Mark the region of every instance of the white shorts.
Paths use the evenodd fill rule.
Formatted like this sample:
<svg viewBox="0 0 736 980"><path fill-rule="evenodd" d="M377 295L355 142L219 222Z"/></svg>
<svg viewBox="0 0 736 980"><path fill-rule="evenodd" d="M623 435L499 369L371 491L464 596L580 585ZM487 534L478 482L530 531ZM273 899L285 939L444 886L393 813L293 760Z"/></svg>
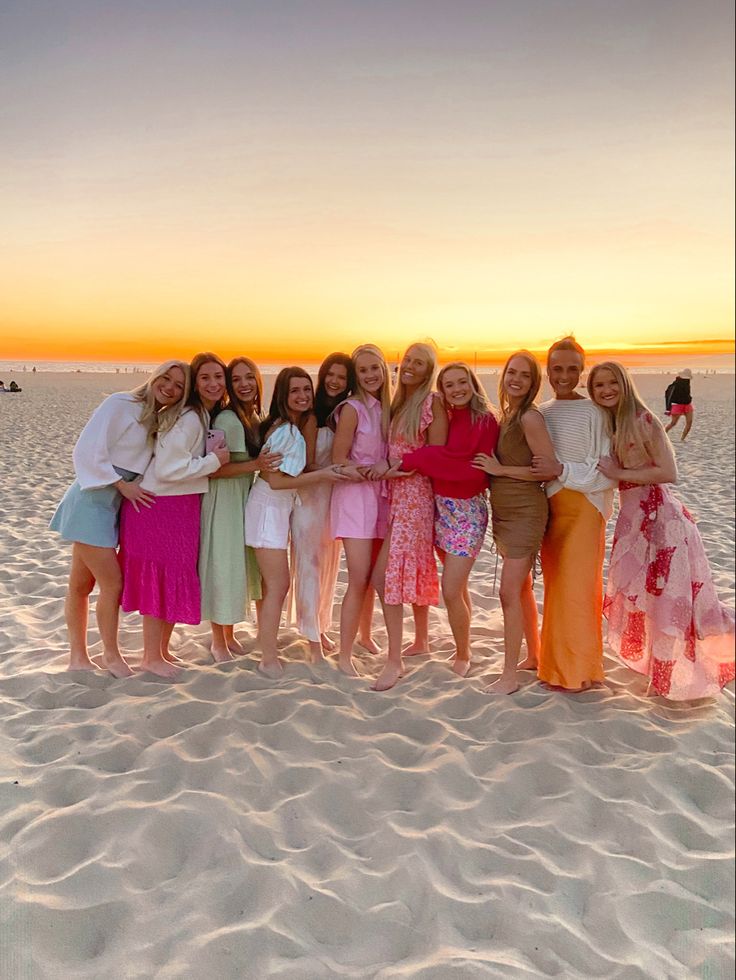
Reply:
<svg viewBox="0 0 736 980"><path fill-rule="evenodd" d="M296 490L273 490L265 480L257 479L249 494L245 509L245 542L249 547L283 550L287 550L289 537L290 518L292 511L298 502Z"/></svg>

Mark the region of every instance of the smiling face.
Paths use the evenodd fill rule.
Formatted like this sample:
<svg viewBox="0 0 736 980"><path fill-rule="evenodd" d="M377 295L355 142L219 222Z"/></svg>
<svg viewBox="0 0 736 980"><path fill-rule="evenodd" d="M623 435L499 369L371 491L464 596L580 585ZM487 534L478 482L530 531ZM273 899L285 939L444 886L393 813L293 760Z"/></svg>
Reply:
<svg viewBox="0 0 736 980"><path fill-rule="evenodd" d="M402 359L399 372L400 382L406 387L410 389L416 388L427 380L431 372L432 368L429 360L420 348L413 346L407 350Z"/></svg>
<svg viewBox="0 0 736 980"><path fill-rule="evenodd" d="M152 383L151 388L156 404L160 408L170 407L180 401L184 394L186 381L184 373L180 367L172 366Z"/></svg>
<svg viewBox="0 0 736 980"><path fill-rule="evenodd" d="M473 398L474 390L471 381L466 370L462 368L449 368L442 374L441 383L441 390L447 404L451 407L457 408L467 406Z"/></svg>
<svg viewBox="0 0 736 980"><path fill-rule="evenodd" d="M385 374L384 367L380 359L374 353L364 352L357 356L355 360L355 371L358 386L364 391L377 398L385 380Z"/></svg>
<svg viewBox="0 0 736 980"><path fill-rule="evenodd" d="M232 370L231 375L231 385L232 391L241 403L252 406L255 402L258 394L258 383L256 375L250 366L240 361Z"/></svg>
<svg viewBox="0 0 736 980"><path fill-rule="evenodd" d="M345 365L335 362L330 365L324 377L324 389L327 395L330 399L334 399L340 396L347 390L348 380L348 371Z"/></svg>
<svg viewBox="0 0 736 980"><path fill-rule="evenodd" d="M310 379L299 377L290 378L287 399L287 409L293 421L298 419L302 414L311 410L313 401L312 386Z"/></svg>
<svg viewBox="0 0 736 980"><path fill-rule="evenodd" d="M221 365L216 362L206 362L199 367L195 382L195 389L204 407L209 410L222 398L225 392L225 372Z"/></svg>
<svg viewBox="0 0 736 980"><path fill-rule="evenodd" d="M576 351L563 349L554 351L550 356L547 371L548 379L557 399L571 399L579 397L575 390L578 386L583 369L583 362L581 356Z"/></svg>
<svg viewBox="0 0 736 980"><path fill-rule="evenodd" d="M511 358L506 367L503 378L503 387L511 403L520 401L530 392L533 382L533 372L530 364L525 357L516 356Z"/></svg>
<svg viewBox="0 0 736 980"><path fill-rule="evenodd" d="M590 387L592 400L602 408L615 412L621 398L621 394L619 382L614 373L608 368L601 367L595 371Z"/></svg>

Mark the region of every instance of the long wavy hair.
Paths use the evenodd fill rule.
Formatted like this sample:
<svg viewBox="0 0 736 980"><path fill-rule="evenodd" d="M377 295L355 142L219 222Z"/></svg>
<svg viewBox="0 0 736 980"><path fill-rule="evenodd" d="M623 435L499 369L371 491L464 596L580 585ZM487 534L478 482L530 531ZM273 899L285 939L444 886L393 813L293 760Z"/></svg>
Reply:
<svg viewBox="0 0 736 980"><path fill-rule="evenodd" d="M324 359L319 369L314 401L314 409L318 427L324 427L327 423L329 417L337 406L353 393L355 385L355 375L353 362L347 354L340 352L333 352ZM328 395L325 388L325 382L327 374L334 365L339 365L345 368L347 373L347 385L345 391L334 398Z"/></svg>
<svg viewBox="0 0 736 980"><path fill-rule="evenodd" d="M292 424L288 408L289 385L292 379L299 378L308 380L314 397L313 383L311 377L303 368L296 366L282 368L276 378L273 393L268 413L260 425L260 435L261 443L265 442L269 430L282 423ZM308 418L313 414L313 408L305 412L296 424L301 431Z"/></svg>
<svg viewBox="0 0 736 980"><path fill-rule="evenodd" d="M198 373L206 363L216 363L222 368L225 378L227 373L227 368L224 362L218 355L211 352L202 352L195 355L190 363L191 379L191 386L187 402L187 406L197 412L203 425L207 425L209 416L215 415L225 407L226 392L208 413L202 402L196 386Z"/></svg>
<svg viewBox="0 0 736 980"><path fill-rule="evenodd" d="M653 424L661 429L662 425L642 400L630 375L619 362L608 361L594 365L587 380L587 388L590 399L594 401L593 388L596 376L603 369L610 371L618 384L620 396L615 411L603 409L614 452L622 464L638 461L642 454L650 455L653 447L646 442L637 418L644 413L651 414Z"/></svg>
<svg viewBox="0 0 736 980"><path fill-rule="evenodd" d="M523 348L510 355L503 367L498 384L498 397L501 415L501 422L511 428L519 424L523 416L536 402L542 382L542 372L540 364L531 352ZM522 358L528 363L531 375L531 385L530 389L517 406L512 406L509 395L505 388L505 379L511 361L518 357Z"/></svg>
<svg viewBox="0 0 736 980"><path fill-rule="evenodd" d="M415 443L418 437L423 404L432 389L437 366L437 351L430 343L420 342L410 344L402 356L402 362L407 353L413 349L420 351L428 361L429 368L426 379L411 393L407 391L406 387L401 381L401 368L399 372L396 390L394 394L391 406L391 428L394 433L403 435L409 443Z"/></svg>
<svg viewBox="0 0 736 980"><path fill-rule="evenodd" d="M392 387L390 370L385 357L380 348L372 344L363 344L355 348L351 355L354 368L358 357L365 353L374 357L381 363L384 378L382 386L377 395L369 397L376 397L381 406L381 430L384 439L388 438L391 418ZM356 370L354 396L367 405L368 394L363 390L358 379Z"/></svg>
<svg viewBox="0 0 736 980"><path fill-rule="evenodd" d="M157 433L164 433L172 427L184 409L189 395L190 387L190 366L181 360L172 359L162 363L151 373L144 383L134 389L130 393L132 397L143 405L140 421L146 429L149 440L153 440ZM158 410L152 388L154 382L170 371L174 367L181 369L184 376L184 388L182 396L174 405Z"/></svg>
<svg viewBox="0 0 736 980"><path fill-rule="evenodd" d="M244 429L246 447L250 456L255 457L259 454L261 446L259 435L259 427L262 420L263 381L261 373L257 365L250 358L239 356L232 359L228 364L226 370L227 403L225 407L235 413ZM256 380L256 394L253 404L249 407L239 399L233 388L232 375L235 368L241 364L245 365L253 374ZM222 409L212 413L213 420Z"/></svg>
<svg viewBox="0 0 736 980"><path fill-rule="evenodd" d="M469 405L472 423L476 423L486 416L496 416L488 400L486 394L473 370L465 362L455 361L447 364L440 371L437 377L437 389L442 396L446 408L451 412L453 407L447 403L444 393L443 380L447 372L451 370L462 370L466 373L469 384L473 392Z"/></svg>

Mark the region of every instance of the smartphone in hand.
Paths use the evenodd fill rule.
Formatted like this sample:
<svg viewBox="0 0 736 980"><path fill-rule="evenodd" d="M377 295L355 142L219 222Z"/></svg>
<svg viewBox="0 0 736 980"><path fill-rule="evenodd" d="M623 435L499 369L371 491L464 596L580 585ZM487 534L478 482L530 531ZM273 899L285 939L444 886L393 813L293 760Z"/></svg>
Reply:
<svg viewBox="0 0 736 980"><path fill-rule="evenodd" d="M226 441L224 432L222 430L214 429L209 429L207 433L206 442L206 453L210 453L219 448L226 448Z"/></svg>

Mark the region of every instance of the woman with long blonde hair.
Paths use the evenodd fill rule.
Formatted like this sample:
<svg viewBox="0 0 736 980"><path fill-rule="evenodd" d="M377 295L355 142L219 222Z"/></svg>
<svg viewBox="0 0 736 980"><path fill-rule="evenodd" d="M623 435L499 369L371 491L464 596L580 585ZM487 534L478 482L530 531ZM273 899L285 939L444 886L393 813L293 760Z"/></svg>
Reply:
<svg viewBox="0 0 736 980"><path fill-rule="evenodd" d="M498 436L498 424L476 375L464 362L452 362L439 371L437 387L449 417L449 427L446 445L427 445L403 455L401 468L431 477L435 501L434 530L435 546L443 562L441 585L450 627L455 641L454 673L465 677L470 669L470 628L472 608L468 584L468 578L484 541L488 520L487 494L488 482L487 476L472 465L479 454L488 459L495 449Z"/></svg>
<svg viewBox="0 0 736 980"><path fill-rule="evenodd" d="M541 369L536 359L529 351L521 350L511 355L506 362L499 378L498 393L501 417L500 433L495 455L477 457L476 464L491 476L491 505L494 542L503 559L500 589L500 598L504 620L504 664L501 676L486 689L492 694L510 694L518 690L518 669L537 669L540 645L537 608L533 590L532 567L540 548L548 517L547 499L540 478L530 469L534 455L554 457L554 450L543 417L535 406L542 379ZM522 638L526 639L527 657L519 664Z"/></svg>
<svg viewBox="0 0 736 980"><path fill-rule="evenodd" d="M65 611L70 647L69 670L91 670L97 666L89 657L87 646L88 598L96 583L99 589L95 611L103 647L102 664L114 677L130 676L132 670L122 656L118 646L119 601L123 582L116 554L119 537L119 511L124 498L134 507L150 507L154 496L142 488L140 478L151 460L157 433L164 433L171 427L187 398L189 387L189 367L183 362L170 359L154 370L146 382L131 391L112 394L97 408L80 435L73 452L76 480L67 491L49 526L72 544L72 557Z"/></svg>
<svg viewBox="0 0 736 980"><path fill-rule="evenodd" d="M388 637L388 654L386 663L374 684L374 690L388 690L402 676L404 657L427 653L429 649L429 606L439 604L439 584L434 553L434 495L430 478L417 473L393 481L391 485L388 530L374 567L373 580L382 604ZM390 459L398 459L423 445L443 445L447 439L448 417L441 398L432 388L437 364L436 349L429 344L416 342L407 349L400 363L397 388L392 404L388 451ZM415 625L415 636L412 644L402 651L403 603L412 603Z"/></svg>
<svg viewBox="0 0 736 980"><path fill-rule="evenodd" d="M646 676L656 693L676 702L715 695L734 678L734 613L719 600L701 538L694 520L669 487L678 481L674 452L661 424L642 401L628 372L618 362L605 362L594 366L587 381L590 397L605 413L612 441L613 456L601 460L597 468L610 479L618 482L620 505L609 565L603 612L608 622L608 643L625 666Z"/></svg>

